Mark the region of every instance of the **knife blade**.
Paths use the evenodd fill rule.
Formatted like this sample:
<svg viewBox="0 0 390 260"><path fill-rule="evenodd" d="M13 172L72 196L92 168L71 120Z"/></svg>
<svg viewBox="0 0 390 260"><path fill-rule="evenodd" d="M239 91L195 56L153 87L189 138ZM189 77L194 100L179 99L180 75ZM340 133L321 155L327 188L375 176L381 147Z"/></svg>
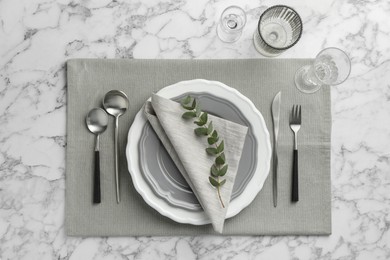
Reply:
<svg viewBox="0 0 390 260"><path fill-rule="evenodd" d="M278 184L277 179L278 181L278 162L277 149L278 139L279 127L280 115L281 95L281 91L275 95L275 96L273 100L271 109L273 122L274 137L273 141L274 145L273 150L273 202L275 208L277 206Z"/></svg>

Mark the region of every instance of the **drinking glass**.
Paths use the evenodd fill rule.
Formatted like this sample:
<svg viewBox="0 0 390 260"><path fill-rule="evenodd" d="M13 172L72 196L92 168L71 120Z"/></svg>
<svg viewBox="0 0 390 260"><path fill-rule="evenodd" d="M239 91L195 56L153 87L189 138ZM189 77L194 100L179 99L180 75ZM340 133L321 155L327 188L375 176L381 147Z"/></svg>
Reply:
<svg viewBox="0 0 390 260"><path fill-rule="evenodd" d="M320 89L324 85L333 86L340 84L345 81L348 77L350 73L351 69L351 63L349 58L347 54L343 51L339 49L334 47L330 47L323 50L317 55L315 59L313 64L304 66L297 71L295 75L295 85L301 92L306 93L314 93Z"/></svg>
<svg viewBox="0 0 390 260"><path fill-rule="evenodd" d="M281 53L295 45L299 40L301 36L303 27L301 18L295 10L290 7L282 5L277 5L271 7L264 11L260 17L257 28L254 34L254 46L259 53L267 57L272 57L280 55Z"/></svg>
<svg viewBox="0 0 390 260"><path fill-rule="evenodd" d="M237 41L241 37L242 31L246 23L246 16L245 11L241 8L237 6L228 6L223 12L220 18L220 21L217 27L217 34L220 39L225 42L229 42L229 43Z"/></svg>

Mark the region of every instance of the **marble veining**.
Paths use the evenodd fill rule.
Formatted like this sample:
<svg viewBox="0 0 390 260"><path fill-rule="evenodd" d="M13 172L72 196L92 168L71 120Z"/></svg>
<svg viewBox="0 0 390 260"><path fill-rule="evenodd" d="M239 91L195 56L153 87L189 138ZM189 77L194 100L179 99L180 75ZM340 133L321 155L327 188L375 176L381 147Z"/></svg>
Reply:
<svg viewBox="0 0 390 260"><path fill-rule="evenodd" d="M299 0L294 1L246 0L241 1L189 0L0 0L0 259L245 259L390 259L390 6L390 2L383 0L327 0L321 1ZM66 132L65 128L66 94L65 63L67 59L80 57L101 58L181 58L185 59L204 58L261 58L252 45L252 37L259 16L266 7L277 3L289 5L296 9L304 21L304 33L299 43L293 48L282 54L280 58L313 57L324 47L335 46L346 50L352 60L352 72L348 81L332 89L332 111L333 121L332 144L332 206L333 234L329 237L153 237L107 238L68 238L64 232L64 189ZM239 41L233 44L222 43L216 36L216 27L220 14L225 7L234 4L241 6L247 13L247 24Z"/></svg>

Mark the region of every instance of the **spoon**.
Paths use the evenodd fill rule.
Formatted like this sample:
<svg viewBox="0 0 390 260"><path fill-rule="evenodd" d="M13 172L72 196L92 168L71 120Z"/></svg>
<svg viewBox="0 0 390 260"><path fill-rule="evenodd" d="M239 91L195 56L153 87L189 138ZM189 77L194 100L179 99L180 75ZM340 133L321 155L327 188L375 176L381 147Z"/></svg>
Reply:
<svg viewBox="0 0 390 260"><path fill-rule="evenodd" d="M127 96L124 92L117 90L112 90L107 92L103 100L103 106L107 112L111 115L115 117L115 136L114 140L115 150L115 174L116 196L117 202L119 205L120 199L119 183L118 164L118 156L119 150L118 146L119 142L118 137L118 126L119 116L123 115L127 110L129 105L129 101Z"/></svg>
<svg viewBox="0 0 390 260"><path fill-rule="evenodd" d="M101 203L100 175L100 158L99 147L100 143L99 138L100 134L106 130L108 123L108 118L107 114L103 109L99 108L94 108L87 114L86 121L87 127L89 131L96 135L95 152L95 157L94 180L93 203Z"/></svg>

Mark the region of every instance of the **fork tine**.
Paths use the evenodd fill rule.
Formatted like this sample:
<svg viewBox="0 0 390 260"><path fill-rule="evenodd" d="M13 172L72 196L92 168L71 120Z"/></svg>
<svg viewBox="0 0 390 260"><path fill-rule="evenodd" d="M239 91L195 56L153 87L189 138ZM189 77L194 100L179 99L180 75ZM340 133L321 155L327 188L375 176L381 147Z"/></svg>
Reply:
<svg viewBox="0 0 390 260"><path fill-rule="evenodd" d="M290 116L290 123L294 121L295 119L295 104L294 106L293 104L292 109Z"/></svg>
<svg viewBox="0 0 390 260"><path fill-rule="evenodd" d="M299 109L298 118L299 123L301 123L301 105L299 105Z"/></svg>
<svg viewBox="0 0 390 260"><path fill-rule="evenodd" d="M296 105L293 105L293 118L295 121L296 109L297 109Z"/></svg>
<svg viewBox="0 0 390 260"><path fill-rule="evenodd" d="M294 105L294 117L293 115L294 119L295 124L297 122L298 110L298 106L296 105Z"/></svg>

